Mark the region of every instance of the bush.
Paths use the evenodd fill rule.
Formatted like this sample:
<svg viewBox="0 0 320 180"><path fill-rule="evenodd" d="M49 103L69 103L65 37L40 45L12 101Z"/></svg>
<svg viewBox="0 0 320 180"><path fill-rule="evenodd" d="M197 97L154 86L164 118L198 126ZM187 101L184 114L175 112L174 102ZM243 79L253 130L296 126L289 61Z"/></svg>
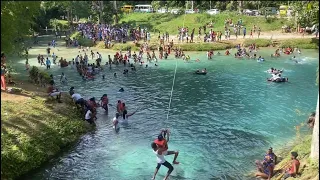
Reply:
<svg viewBox="0 0 320 180"><path fill-rule="evenodd" d="M70 37L71 39L75 39L79 41L78 42L80 46L91 47L94 45L92 40L90 39L84 38L82 37L80 32L77 31L73 33Z"/></svg>
<svg viewBox="0 0 320 180"><path fill-rule="evenodd" d="M31 70L29 72L29 76L32 81L36 83L39 83L38 80L39 75L41 75L44 81L44 83L48 83L47 84L51 81L50 75L46 72L44 71L40 71L36 66L32 66Z"/></svg>
<svg viewBox="0 0 320 180"><path fill-rule="evenodd" d="M251 45L252 44L254 44L259 47L267 47L271 45L272 43L272 41L268 39L247 39L243 42L243 46L247 47Z"/></svg>
<svg viewBox="0 0 320 180"><path fill-rule="evenodd" d="M318 49L319 47L319 40L309 39L291 39L287 40L284 40L280 41L280 43L279 47L281 48L285 48L289 47L293 48L308 49Z"/></svg>
<svg viewBox="0 0 320 180"><path fill-rule="evenodd" d="M70 29L70 25L68 21L64 20L51 19L49 23L51 27L52 27L57 30L68 30Z"/></svg>
<svg viewBox="0 0 320 180"><path fill-rule="evenodd" d="M128 43L124 44L116 43L118 44L113 44L111 47L111 49L115 50L119 50L126 51L130 49L133 51L139 51L140 48L134 44L132 43Z"/></svg>

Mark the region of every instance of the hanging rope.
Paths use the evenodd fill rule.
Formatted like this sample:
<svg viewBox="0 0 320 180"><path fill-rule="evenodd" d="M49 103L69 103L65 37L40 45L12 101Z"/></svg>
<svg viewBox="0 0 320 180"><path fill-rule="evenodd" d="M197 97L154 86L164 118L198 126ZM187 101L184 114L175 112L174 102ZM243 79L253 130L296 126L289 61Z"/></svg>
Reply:
<svg viewBox="0 0 320 180"><path fill-rule="evenodd" d="M172 98L173 94L173 90L175 82L176 73L177 67L177 60L176 62L175 70L174 74L172 86L171 91L169 103L168 108L167 117L167 119L168 121L171 106Z"/></svg>

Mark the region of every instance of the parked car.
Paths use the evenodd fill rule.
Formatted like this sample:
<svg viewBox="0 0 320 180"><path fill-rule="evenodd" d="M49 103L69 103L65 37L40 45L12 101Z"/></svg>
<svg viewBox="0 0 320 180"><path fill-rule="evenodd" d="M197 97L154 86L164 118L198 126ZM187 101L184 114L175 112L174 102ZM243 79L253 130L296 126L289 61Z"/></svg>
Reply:
<svg viewBox="0 0 320 180"><path fill-rule="evenodd" d="M194 14L196 12L194 10L190 9L186 9L185 12L187 14Z"/></svg>
<svg viewBox="0 0 320 180"><path fill-rule="evenodd" d="M207 13L211 15L215 15L220 13L221 12L217 9L211 9L206 12Z"/></svg>
<svg viewBox="0 0 320 180"><path fill-rule="evenodd" d="M180 10L178 9L172 9L170 12L173 14L179 14Z"/></svg>
<svg viewBox="0 0 320 180"><path fill-rule="evenodd" d="M246 15L250 15L249 16L253 15L253 11L249 9L245 9L244 11L243 9L243 13Z"/></svg>
<svg viewBox="0 0 320 180"><path fill-rule="evenodd" d="M257 10L252 10L252 14L253 16L257 16L260 15L259 11Z"/></svg>
<svg viewBox="0 0 320 180"><path fill-rule="evenodd" d="M157 12L160 13L167 13L169 11L167 9L163 8L160 9L159 8Z"/></svg>

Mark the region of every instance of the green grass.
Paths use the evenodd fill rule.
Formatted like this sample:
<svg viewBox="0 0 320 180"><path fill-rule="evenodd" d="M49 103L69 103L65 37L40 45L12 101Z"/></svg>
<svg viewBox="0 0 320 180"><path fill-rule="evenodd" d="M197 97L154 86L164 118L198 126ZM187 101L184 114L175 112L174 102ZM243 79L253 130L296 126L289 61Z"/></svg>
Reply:
<svg viewBox="0 0 320 180"><path fill-rule="evenodd" d="M283 169L286 165L290 163L291 156L291 152L295 151L296 152L298 153L298 158L300 162L299 174L301 172L301 176L297 178L300 180L306 180L315 178L319 173L318 166L319 168L319 163L313 161L309 158L311 150L311 142L312 138L311 135L307 135L306 137L300 138L299 139L292 148L287 149L284 154L284 159L282 159L280 163L277 164L275 169ZM278 173L271 179L279 180L281 179L281 175L280 177ZM290 178L288 179L292 179L294 178Z"/></svg>
<svg viewBox="0 0 320 180"><path fill-rule="evenodd" d="M308 49L318 49L319 47L319 40L314 38L306 39L308 38L304 38L302 39L295 39L281 40L279 45L281 48L285 48L289 47L293 48Z"/></svg>
<svg viewBox="0 0 320 180"><path fill-rule="evenodd" d="M148 28L152 33L160 31L162 33L167 31L171 34L176 35L178 26L180 27L184 26L189 28L190 32L193 28L197 28L195 30L196 35L198 32L198 28L212 21L213 21L214 25L213 31L224 31L224 23L225 19L232 18L233 23L237 23L238 19L242 18L244 26L246 26L248 31L252 30L253 24L261 28L262 32L265 31L281 30L281 26L285 24L289 24L288 20L284 19L270 18L267 20L263 17L257 17L241 15L234 13L222 13L217 15L211 16L207 14L188 14L176 15L168 13L169 14L164 14L150 13L152 14L144 13L135 13L127 14L123 15L119 22L122 23L127 23L135 27L140 25L142 29L143 28ZM208 27L207 31L211 29Z"/></svg>
<svg viewBox="0 0 320 180"><path fill-rule="evenodd" d="M82 134L86 132L88 128L85 122L81 120L81 118L75 109L75 107L70 106L71 100L63 99L64 103L57 104L56 101L51 103L42 98L36 97L32 97L31 99L18 102L1 101L1 168L1 179L14 179L38 167L58 153L63 148L74 143Z"/></svg>
<svg viewBox="0 0 320 180"><path fill-rule="evenodd" d="M183 51L203 51L218 50L222 50L229 49L235 47L235 43L234 45L231 41L222 41L224 42L220 42L202 43L190 43L178 44L174 46L180 47Z"/></svg>
<svg viewBox="0 0 320 180"><path fill-rule="evenodd" d="M56 28L62 30L68 30L70 27L70 25L68 21L67 20L63 20L51 19L49 24L51 24L49 25L53 28Z"/></svg>
<svg viewBox="0 0 320 180"><path fill-rule="evenodd" d="M247 47L254 43L257 45L255 46L262 47L267 47L271 45L272 43L273 42L269 39L246 39L243 43L244 46Z"/></svg>

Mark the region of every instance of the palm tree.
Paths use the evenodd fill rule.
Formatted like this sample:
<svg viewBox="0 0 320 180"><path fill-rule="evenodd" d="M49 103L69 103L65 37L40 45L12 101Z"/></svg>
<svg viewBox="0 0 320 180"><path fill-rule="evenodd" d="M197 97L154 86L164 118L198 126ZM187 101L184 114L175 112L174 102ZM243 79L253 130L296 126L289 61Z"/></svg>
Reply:
<svg viewBox="0 0 320 180"><path fill-rule="evenodd" d="M318 93L317 107L316 110L315 121L313 130L312 139L311 148L311 152L310 157L314 160L319 160L319 91ZM317 71L317 76L316 80L317 86L319 83L319 65Z"/></svg>

